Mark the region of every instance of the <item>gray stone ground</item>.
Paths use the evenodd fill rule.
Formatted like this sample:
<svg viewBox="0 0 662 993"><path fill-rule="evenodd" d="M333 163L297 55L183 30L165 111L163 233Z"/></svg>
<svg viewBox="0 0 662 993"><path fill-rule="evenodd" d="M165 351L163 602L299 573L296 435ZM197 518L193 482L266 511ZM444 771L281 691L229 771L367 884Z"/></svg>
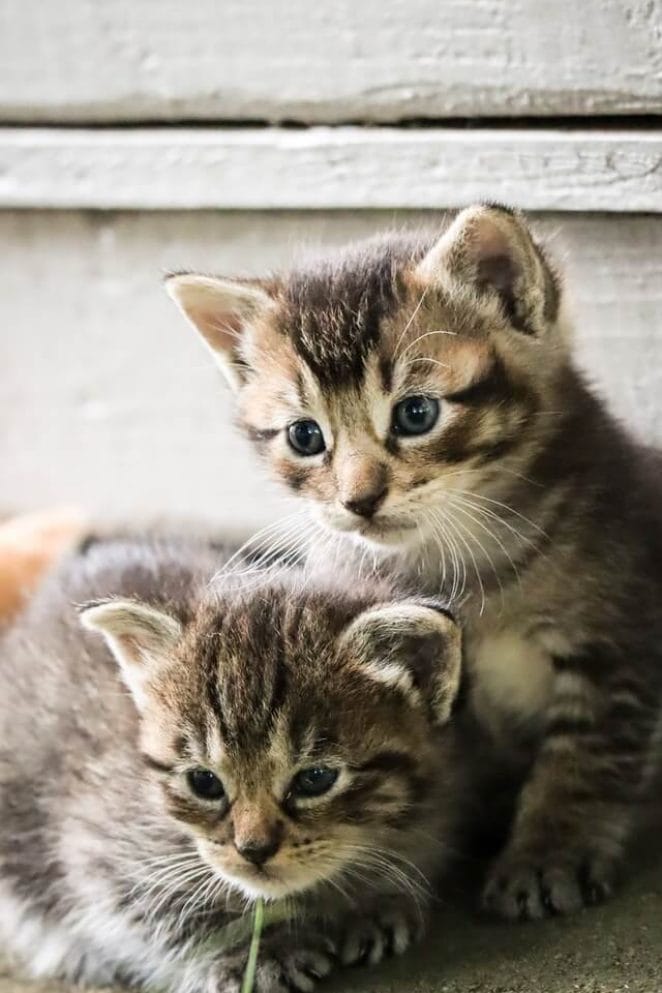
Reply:
<svg viewBox="0 0 662 993"><path fill-rule="evenodd" d="M402 958L379 968L340 973L336 979L320 988L328 993L662 993L662 853L662 834L649 840L613 901L568 919L525 925L505 925L482 922L465 906L467 899L455 900L439 910L425 945ZM68 993L58 984L39 985L20 982L0 966L0 993Z"/></svg>
<svg viewBox="0 0 662 993"><path fill-rule="evenodd" d="M499 993L662 993L662 860L657 867L640 872L609 904L586 911L574 918L527 925L504 925L482 922L466 911L443 910L437 917L431 934L423 948L381 969L356 973L330 985L329 993Z"/></svg>

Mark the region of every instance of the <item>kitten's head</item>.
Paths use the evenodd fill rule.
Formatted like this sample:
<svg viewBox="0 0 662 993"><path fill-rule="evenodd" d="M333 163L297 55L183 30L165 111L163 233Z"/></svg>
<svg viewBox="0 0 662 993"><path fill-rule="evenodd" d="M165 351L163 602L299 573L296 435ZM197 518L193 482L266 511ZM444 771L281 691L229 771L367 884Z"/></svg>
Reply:
<svg viewBox="0 0 662 993"><path fill-rule="evenodd" d="M238 394L240 422L277 476L310 501L322 523L384 549L408 545L435 528L441 500L468 492L500 494L499 486L522 476L553 417L559 370L567 366L567 352L559 318L558 281L519 216L504 208L481 206L463 210L439 239L389 237L367 243L314 266L271 281L220 279L196 275L171 276L167 289L204 338Z"/></svg>
<svg viewBox="0 0 662 993"><path fill-rule="evenodd" d="M305 592L284 579L246 593L229 593L205 604L189 623L144 604L119 599L88 607L82 614L84 626L104 634L141 714L141 751L160 782L169 813L195 836L201 856L228 884L251 897L279 898L344 875L346 885L390 874L401 879L413 861L421 868L438 861L443 825L452 814L452 762L444 762L444 730L459 683L460 639L456 624L429 601L380 602L378 597L349 598L330 591Z"/></svg>

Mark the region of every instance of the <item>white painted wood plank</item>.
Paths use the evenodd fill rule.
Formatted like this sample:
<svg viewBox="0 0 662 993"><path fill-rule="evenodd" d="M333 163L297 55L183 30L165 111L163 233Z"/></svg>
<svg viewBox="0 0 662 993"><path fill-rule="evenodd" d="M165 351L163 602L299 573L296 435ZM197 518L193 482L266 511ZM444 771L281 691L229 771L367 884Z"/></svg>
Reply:
<svg viewBox="0 0 662 993"><path fill-rule="evenodd" d="M0 0L0 120L15 122L102 122L156 120L293 120L326 123L476 116L634 114L662 112L662 13L660 0L361 0L192 0L64 0L36 2Z"/></svg>
<svg viewBox="0 0 662 993"><path fill-rule="evenodd" d="M80 501L92 511L137 520L160 512L209 519L229 527L254 527L288 512L265 482L264 473L232 426L231 397L210 359L163 292L160 275L167 269L191 267L221 273L260 274L289 265L303 243L307 252L406 223L415 226L442 221L436 213L312 212L72 213L53 211L0 211L3 289L0 295L0 463L2 467L1 510ZM662 217L614 215L549 214L532 220L564 267L582 365L616 411L644 437L662 439Z"/></svg>
<svg viewBox="0 0 662 993"><path fill-rule="evenodd" d="M0 129L0 206L122 209L287 208L416 208L460 206L478 199L499 200L531 210L662 211L662 131L467 130L459 129L329 128L305 129L140 129L134 130Z"/></svg>

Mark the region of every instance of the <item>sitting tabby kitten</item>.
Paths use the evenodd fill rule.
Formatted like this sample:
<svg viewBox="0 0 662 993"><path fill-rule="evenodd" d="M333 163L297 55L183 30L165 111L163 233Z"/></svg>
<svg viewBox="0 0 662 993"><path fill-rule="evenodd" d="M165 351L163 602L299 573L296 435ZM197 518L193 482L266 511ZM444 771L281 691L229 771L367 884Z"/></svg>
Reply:
<svg viewBox="0 0 662 993"><path fill-rule="evenodd" d="M420 930L426 913L426 883L443 867L458 809L453 734L446 724L459 679L459 634L455 623L430 601L385 602L386 583L366 584L360 593L344 593L330 585L304 589L296 573L217 580L218 554L197 545L102 541L67 562L40 592L0 646L0 945L24 959L33 974L105 985L118 980L181 992L239 991L247 944L223 950L224 928L258 895L268 900L266 912L297 919L268 927L261 946L256 991L310 990L335 962L377 961L386 951L401 952ZM93 599L78 617L73 604Z"/></svg>
<svg viewBox="0 0 662 993"><path fill-rule="evenodd" d="M465 629L473 708L506 760L521 764L524 782L509 842L489 874L483 899L487 908L511 919L571 911L608 893L649 775L662 691L662 493L659 458L636 445L587 386L572 361L558 278L519 215L503 207L478 206L462 211L441 238L385 237L291 274L262 281L176 275L167 287L190 321L199 329L238 393L240 422L274 472L307 501L319 521L350 549L371 550L423 593L447 592L457 603Z"/></svg>

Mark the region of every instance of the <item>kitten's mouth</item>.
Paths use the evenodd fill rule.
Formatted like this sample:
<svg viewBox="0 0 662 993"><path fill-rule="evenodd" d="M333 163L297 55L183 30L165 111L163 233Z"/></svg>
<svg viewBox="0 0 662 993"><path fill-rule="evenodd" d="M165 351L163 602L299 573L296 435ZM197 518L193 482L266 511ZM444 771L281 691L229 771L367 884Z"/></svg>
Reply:
<svg viewBox="0 0 662 993"><path fill-rule="evenodd" d="M366 522L358 529L358 533L363 537L387 544L398 544L406 537L411 535L416 529L416 525L412 523L392 522L375 520Z"/></svg>
<svg viewBox="0 0 662 993"><path fill-rule="evenodd" d="M393 516L378 516L369 520L345 516L340 517L332 513L327 515L323 513L319 518L327 528L336 533L340 532L362 543L366 543L383 550L411 543L418 531L418 524L410 518L405 519Z"/></svg>
<svg viewBox="0 0 662 993"><path fill-rule="evenodd" d="M293 872L268 866L252 867L247 865L238 871L219 866L214 867L225 881L251 899L260 898L270 901L279 900L310 889L328 879L328 873L304 872Z"/></svg>
<svg viewBox="0 0 662 993"><path fill-rule="evenodd" d="M241 875L230 875L231 880L245 893L251 896L263 898L268 900L279 899L289 895L296 889L280 878L273 872L261 867L247 868Z"/></svg>
<svg viewBox="0 0 662 993"><path fill-rule="evenodd" d="M417 527L415 523L408 521L378 518L368 521L358 522L347 532L362 542L382 550L395 549L405 544L410 544L417 534Z"/></svg>

